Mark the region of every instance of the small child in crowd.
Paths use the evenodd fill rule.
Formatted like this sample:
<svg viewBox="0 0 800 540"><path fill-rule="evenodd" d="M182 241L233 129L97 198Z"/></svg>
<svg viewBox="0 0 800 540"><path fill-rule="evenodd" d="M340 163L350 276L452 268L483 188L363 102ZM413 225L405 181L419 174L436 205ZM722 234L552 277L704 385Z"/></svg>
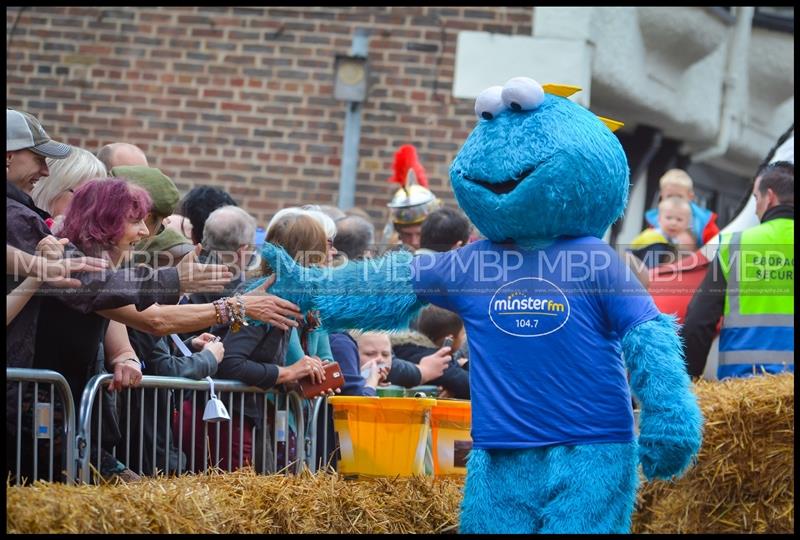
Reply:
<svg viewBox="0 0 800 540"><path fill-rule="evenodd" d="M656 228L648 228L631 241L631 252L643 262L649 268L668 262L674 262L676 256L693 252L698 248L692 228L692 215L689 201L681 197L671 196L663 199L658 206L658 224Z"/></svg>
<svg viewBox="0 0 800 540"><path fill-rule="evenodd" d="M670 169L659 179L660 197L660 202L675 196L685 200L689 204L691 221L690 230L694 236L697 246L700 247L706 243L720 231L716 223L717 214L693 202L695 197L692 178L683 169ZM660 226L660 207L648 210L645 215L646 222L650 226L656 228Z"/></svg>
<svg viewBox="0 0 800 540"><path fill-rule="evenodd" d="M683 198L676 196L672 196L662 199L658 206L658 230L670 244L676 245L680 242L678 239L680 235L685 243L687 233L691 234L692 215L689 201Z"/></svg>
<svg viewBox="0 0 800 540"><path fill-rule="evenodd" d="M359 360L362 377L369 382L373 382L372 386L376 383L385 379L391 369L392 361L392 345L388 334L379 332L366 332L358 335L357 339ZM378 373L377 378L372 374Z"/></svg>
<svg viewBox="0 0 800 540"><path fill-rule="evenodd" d="M466 345L466 333L462 319L456 314L450 311L431 305L422 310L416 322L417 331L429 338L437 347L442 347L446 338L448 337L452 338L451 349L452 353L457 356L457 364L463 367L467 360L466 356L462 350L462 354L455 354Z"/></svg>

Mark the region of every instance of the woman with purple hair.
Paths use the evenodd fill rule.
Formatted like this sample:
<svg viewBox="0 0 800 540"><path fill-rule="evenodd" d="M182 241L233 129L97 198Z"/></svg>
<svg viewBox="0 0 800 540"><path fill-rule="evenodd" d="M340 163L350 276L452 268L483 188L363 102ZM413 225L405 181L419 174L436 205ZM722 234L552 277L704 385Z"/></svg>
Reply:
<svg viewBox="0 0 800 540"><path fill-rule="evenodd" d="M106 258L115 268L125 262L134 245L149 234L144 219L151 208L151 200L147 191L119 178L91 180L77 190L69 207L61 233L87 254Z"/></svg>
<svg viewBox="0 0 800 540"><path fill-rule="evenodd" d="M109 320L96 313L83 314L71 309L64 303L52 298L44 298L38 327L34 368L55 370L65 377L72 391L74 402L79 403L86 383L98 371L96 365L101 344L104 348L105 368L115 376L108 390L117 390L137 386L142 380L141 364L130 343L124 324ZM115 268L124 264L134 245L149 233L143 221L150 209L151 201L146 191L117 178L91 180L76 189L65 217L61 233L86 254L106 259ZM102 450L101 475L120 474L120 478L135 479L136 475L110 455ZM105 436L112 430L103 429ZM106 439L113 446L115 441Z"/></svg>

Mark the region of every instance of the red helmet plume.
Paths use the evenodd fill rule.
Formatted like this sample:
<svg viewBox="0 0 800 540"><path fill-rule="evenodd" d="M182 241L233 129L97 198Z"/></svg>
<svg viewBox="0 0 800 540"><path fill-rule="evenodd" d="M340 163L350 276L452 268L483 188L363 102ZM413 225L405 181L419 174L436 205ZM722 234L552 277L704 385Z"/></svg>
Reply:
<svg viewBox="0 0 800 540"><path fill-rule="evenodd" d="M416 149L413 145L407 144L401 146L395 154L393 166L394 174L388 181L398 183L406 187L407 176L409 169L413 170L416 176L418 184L424 187L428 186L426 174L424 169L418 160Z"/></svg>

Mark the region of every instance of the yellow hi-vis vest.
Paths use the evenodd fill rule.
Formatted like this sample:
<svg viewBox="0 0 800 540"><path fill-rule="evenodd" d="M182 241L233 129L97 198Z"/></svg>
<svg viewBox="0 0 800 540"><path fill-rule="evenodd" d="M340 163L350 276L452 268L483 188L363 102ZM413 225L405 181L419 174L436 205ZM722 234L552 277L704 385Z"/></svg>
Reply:
<svg viewBox="0 0 800 540"><path fill-rule="evenodd" d="M793 371L794 349L794 219L779 218L722 238L719 254L722 272L727 282L723 321L719 342L718 378L751 376L755 374Z"/></svg>

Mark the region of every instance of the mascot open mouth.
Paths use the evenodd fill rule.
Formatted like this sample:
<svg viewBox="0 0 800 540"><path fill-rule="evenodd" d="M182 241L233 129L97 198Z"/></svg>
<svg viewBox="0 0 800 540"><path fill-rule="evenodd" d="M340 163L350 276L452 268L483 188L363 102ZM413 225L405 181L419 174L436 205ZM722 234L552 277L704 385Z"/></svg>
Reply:
<svg viewBox="0 0 800 540"><path fill-rule="evenodd" d="M507 194L511 192L526 178L534 171L534 166L514 176L514 179L501 182L492 182L476 179L471 177L464 172L462 175L464 179L481 186L491 191L496 194Z"/></svg>

